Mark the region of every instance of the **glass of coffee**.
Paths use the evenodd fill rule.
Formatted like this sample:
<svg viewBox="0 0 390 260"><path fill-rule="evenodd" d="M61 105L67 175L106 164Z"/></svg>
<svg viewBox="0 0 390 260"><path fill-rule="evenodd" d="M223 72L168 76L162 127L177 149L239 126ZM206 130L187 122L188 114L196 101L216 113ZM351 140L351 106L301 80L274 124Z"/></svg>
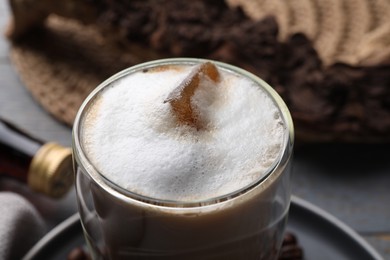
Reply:
<svg viewBox="0 0 390 260"><path fill-rule="evenodd" d="M88 246L94 259L276 259L282 240L290 203L290 160L293 148L293 124L287 107L275 91L261 79L242 69L223 63L201 59L180 58L159 60L140 64L120 72L99 85L83 103L75 121L73 131L73 151L77 197L81 221Z"/></svg>

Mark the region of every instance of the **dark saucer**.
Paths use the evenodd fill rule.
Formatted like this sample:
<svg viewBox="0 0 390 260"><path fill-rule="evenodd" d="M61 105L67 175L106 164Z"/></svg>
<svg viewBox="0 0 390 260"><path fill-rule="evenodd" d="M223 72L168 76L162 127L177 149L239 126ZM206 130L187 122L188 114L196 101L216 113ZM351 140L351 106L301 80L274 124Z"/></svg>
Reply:
<svg viewBox="0 0 390 260"><path fill-rule="evenodd" d="M299 242L303 249L305 260L309 260L313 259L318 260L339 260L352 259L379 260L383 259L365 240L354 231L339 220L323 210L304 200L297 197L293 196L288 218L287 230L295 234ZM62 260L66 258L70 251L76 247L84 245L84 240L78 214L75 214L66 220L51 231L36 244L27 254L23 259L26 260L38 260L42 259L53 260Z"/></svg>

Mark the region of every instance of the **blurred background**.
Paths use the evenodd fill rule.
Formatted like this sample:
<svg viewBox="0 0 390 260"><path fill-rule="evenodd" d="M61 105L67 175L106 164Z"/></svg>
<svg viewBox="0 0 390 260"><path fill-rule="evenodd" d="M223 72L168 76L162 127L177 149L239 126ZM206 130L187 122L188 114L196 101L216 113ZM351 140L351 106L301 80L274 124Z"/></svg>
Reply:
<svg viewBox="0 0 390 260"><path fill-rule="evenodd" d="M292 190L293 194L325 210L352 228L374 247L385 259L390 259L390 167L389 138L387 133L387 141L363 142L346 142L338 140L315 142L297 142L293 163ZM25 84L10 57L11 43L4 35L11 16L7 0L0 0L0 27L3 33L0 37L0 117L12 122L35 136L48 141L55 141L65 146L71 146L71 126L67 123L50 113ZM77 209L74 188L60 200L48 198L32 192L24 185L0 176L0 191L13 191L23 196L35 207L44 220L48 231L75 213Z"/></svg>

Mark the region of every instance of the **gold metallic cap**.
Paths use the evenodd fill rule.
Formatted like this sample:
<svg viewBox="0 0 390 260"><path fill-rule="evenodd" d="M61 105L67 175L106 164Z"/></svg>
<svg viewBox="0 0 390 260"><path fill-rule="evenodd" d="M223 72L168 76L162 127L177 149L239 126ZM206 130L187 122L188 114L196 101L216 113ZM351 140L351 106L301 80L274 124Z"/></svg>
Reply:
<svg viewBox="0 0 390 260"><path fill-rule="evenodd" d="M55 143L46 143L39 149L33 158L29 168L27 184L34 190L51 197L58 198L65 194L73 184L72 153L70 148L64 147Z"/></svg>

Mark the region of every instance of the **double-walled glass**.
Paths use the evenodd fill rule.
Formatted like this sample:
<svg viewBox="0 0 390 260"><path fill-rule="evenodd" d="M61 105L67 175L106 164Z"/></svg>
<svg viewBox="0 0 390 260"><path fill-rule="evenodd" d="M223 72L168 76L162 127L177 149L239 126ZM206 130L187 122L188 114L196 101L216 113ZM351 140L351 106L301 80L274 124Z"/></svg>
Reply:
<svg viewBox="0 0 390 260"><path fill-rule="evenodd" d="M290 201L290 159L293 147L293 127L290 115L283 101L271 87L254 75L236 67L222 63L214 62L220 69L246 77L257 83L259 87L265 89L277 106L286 126L282 151L277 159L264 176L248 186L222 197L212 198L203 201L181 202L157 200L124 190L104 177L90 161L83 147L83 117L98 93L126 75L149 68L171 64L180 65L196 64L205 61L198 59L166 59L141 64L125 70L108 79L95 89L85 101L80 109L74 124L73 135L73 147L77 197L82 225L87 243L94 259L260 259L277 259L287 218Z"/></svg>

